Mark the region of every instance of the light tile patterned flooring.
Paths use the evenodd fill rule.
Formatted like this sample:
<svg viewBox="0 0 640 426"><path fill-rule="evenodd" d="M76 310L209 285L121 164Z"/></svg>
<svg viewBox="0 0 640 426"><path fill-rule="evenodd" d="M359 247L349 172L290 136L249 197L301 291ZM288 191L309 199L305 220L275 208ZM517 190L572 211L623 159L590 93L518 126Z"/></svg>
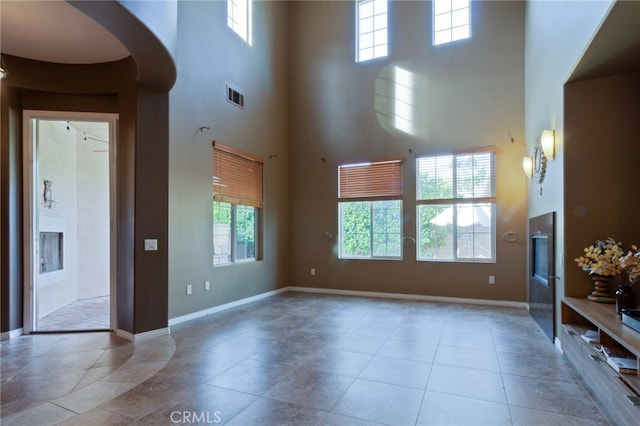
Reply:
<svg viewBox="0 0 640 426"><path fill-rule="evenodd" d="M110 330L110 296L103 296L91 298L81 299L59 309L40 319L38 323L38 331L67 331L90 330Z"/></svg>
<svg viewBox="0 0 640 426"><path fill-rule="evenodd" d="M62 424L69 425L210 423L236 425L513 425L606 425L610 424L575 377L565 359L524 310L464 305L286 293L171 327L173 334L132 343L107 333L26 336L2 342L1 424Z"/></svg>

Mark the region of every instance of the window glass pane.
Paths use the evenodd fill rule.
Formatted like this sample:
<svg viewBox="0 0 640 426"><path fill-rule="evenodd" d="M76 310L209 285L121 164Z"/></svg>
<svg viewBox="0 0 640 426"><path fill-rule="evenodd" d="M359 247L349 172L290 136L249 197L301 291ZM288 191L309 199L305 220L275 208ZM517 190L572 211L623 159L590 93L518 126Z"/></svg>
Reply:
<svg viewBox="0 0 640 426"><path fill-rule="evenodd" d="M465 9L466 10L461 10L453 12L451 15L451 25L454 27L465 25L468 25L469 21L469 15L467 10Z"/></svg>
<svg viewBox="0 0 640 426"><path fill-rule="evenodd" d="M385 45L387 44L387 31L376 31L374 34L374 43L376 46Z"/></svg>
<svg viewBox="0 0 640 426"><path fill-rule="evenodd" d="M360 51L359 60L361 61L365 61L371 59L373 59L374 51L372 47L371 48L361 49Z"/></svg>
<svg viewBox="0 0 640 426"><path fill-rule="evenodd" d="M255 208L251 206L244 206L238 205L236 208L236 235L235 258L236 260L255 259Z"/></svg>
<svg viewBox="0 0 640 426"><path fill-rule="evenodd" d="M463 26L461 27L453 28L452 31L452 36L451 34L452 41L458 40L465 39L470 37L470 28L467 26Z"/></svg>
<svg viewBox="0 0 640 426"><path fill-rule="evenodd" d="M372 1L363 1L359 3L359 19L367 18L373 16L374 12L374 6Z"/></svg>
<svg viewBox="0 0 640 426"><path fill-rule="evenodd" d="M447 29L447 30L440 31L435 33L434 36L434 44L436 45L446 43L451 41L451 31Z"/></svg>
<svg viewBox="0 0 640 426"><path fill-rule="evenodd" d="M453 156L436 156L434 157L424 157L418 159L417 183L418 191L418 199L440 199L453 198Z"/></svg>
<svg viewBox="0 0 640 426"><path fill-rule="evenodd" d="M448 29L451 27L451 17L448 13L444 15L440 15L435 17L434 24L434 28L436 32L443 30Z"/></svg>
<svg viewBox="0 0 640 426"><path fill-rule="evenodd" d="M386 0L375 0L374 9L374 13L377 14L382 14L382 13L386 14L388 6L387 5L388 1Z"/></svg>
<svg viewBox="0 0 640 426"><path fill-rule="evenodd" d="M376 15L374 18L374 27L376 30L385 29L387 28L387 16L388 15L385 14L381 15Z"/></svg>
<svg viewBox="0 0 640 426"><path fill-rule="evenodd" d="M434 14L437 15L448 12L451 10L451 0L434 0L433 4L434 10Z"/></svg>
<svg viewBox="0 0 640 426"><path fill-rule="evenodd" d="M451 0L451 9L454 10L465 8L468 8L469 6L469 0Z"/></svg>
<svg viewBox="0 0 640 426"><path fill-rule="evenodd" d="M492 213L492 207L488 204L466 204L457 206L457 245L459 258L474 259L491 259L493 251L492 246L492 226L493 222Z"/></svg>
<svg viewBox="0 0 640 426"><path fill-rule="evenodd" d="M368 257L371 253L371 240L370 236L371 228L371 211L369 202L346 202L339 204L340 208L340 235L341 239L340 244L342 257Z"/></svg>
<svg viewBox="0 0 640 426"><path fill-rule="evenodd" d="M374 49L374 57L378 58L379 57L383 57L387 55L387 46L386 44L384 45L376 46Z"/></svg>
<svg viewBox="0 0 640 426"><path fill-rule="evenodd" d="M401 200L394 200L392 201L378 201L372 202L373 222L372 228L373 236L373 256L390 257L397 257L401 256Z"/></svg>
<svg viewBox="0 0 640 426"><path fill-rule="evenodd" d="M369 48L373 46L373 33L368 33L360 36L360 46L361 50L364 50Z"/></svg>
<svg viewBox="0 0 640 426"><path fill-rule="evenodd" d="M364 34L371 33L374 29L374 19L372 18L368 18L366 19L362 19L359 24L360 34Z"/></svg>
<svg viewBox="0 0 640 426"><path fill-rule="evenodd" d="M220 202L213 202L213 246L214 250L213 257L213 261L214 265L218 264L231 263L231 225L232 223L231 204Z"/></svg>
<svg viewBox="0 0 640 426"><path fill-rule="evenodd" d="M444 260L453 259L453 246L452 242L453 234L453 205L418 205L418 258L425 260Z"/></svg>

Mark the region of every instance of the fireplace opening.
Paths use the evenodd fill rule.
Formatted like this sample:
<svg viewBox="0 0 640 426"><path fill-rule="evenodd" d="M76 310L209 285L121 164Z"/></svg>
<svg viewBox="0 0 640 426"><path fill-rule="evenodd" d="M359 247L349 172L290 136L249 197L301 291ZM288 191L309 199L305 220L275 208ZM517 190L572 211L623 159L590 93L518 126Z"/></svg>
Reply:
<svg viewBox="0 0 640 426"><path fill-rule="evenodd" d="M40 273L44 273L58 271L63 269L63 232L39 232L40 248Z"/></svg>
<svg viewBox="0 0 640 426"><path fill-rule="evenodd" d="M548 287L548 279L549 275L548 266L548 235L532 235L532 263L533 278L541 284Z"/></svg>

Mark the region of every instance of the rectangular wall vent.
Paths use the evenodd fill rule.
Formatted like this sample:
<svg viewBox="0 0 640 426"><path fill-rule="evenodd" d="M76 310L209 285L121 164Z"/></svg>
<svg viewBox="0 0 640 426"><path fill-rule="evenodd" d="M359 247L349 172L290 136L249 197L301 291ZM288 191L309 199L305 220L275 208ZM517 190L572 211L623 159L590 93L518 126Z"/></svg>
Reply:
<svg viewBox="0 0 640 426"><path fill-rule="evenodd" d="M244 94L240 92L240 90L227 83L226 86L227 96L227 100L231 103L243 109L244 109Z"/></svg>

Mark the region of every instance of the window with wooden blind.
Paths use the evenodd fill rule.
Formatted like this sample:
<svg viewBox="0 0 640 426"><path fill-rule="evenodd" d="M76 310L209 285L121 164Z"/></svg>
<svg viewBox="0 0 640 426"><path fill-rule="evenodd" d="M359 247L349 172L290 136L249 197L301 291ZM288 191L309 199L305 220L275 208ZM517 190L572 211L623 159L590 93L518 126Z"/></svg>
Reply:
<svg viewBox="0 0 640 426"><path fill-rule="evenodd" d="M402 197L403 193L402 180L402 158L362 163L343 164L338 166L338 190L340 258L373 259L402 259Z"/></svg>
<svg viewBox="0 0 640 426"><path fill-rule="evenodd" d="M417 176L418 260L435 260L473 262L495 262L495 212L496 208L495 185L495 153L491 150L421 157L417 159Z"/></svg>
<svg viewBox="0 0 640 426"><path fill-rule="evenodd" d="M213 142L213 244L214 248L213 261L214 266L238 262L255 260L259 258L259 222L263 205L263 158L217 142Z"/></svg>

